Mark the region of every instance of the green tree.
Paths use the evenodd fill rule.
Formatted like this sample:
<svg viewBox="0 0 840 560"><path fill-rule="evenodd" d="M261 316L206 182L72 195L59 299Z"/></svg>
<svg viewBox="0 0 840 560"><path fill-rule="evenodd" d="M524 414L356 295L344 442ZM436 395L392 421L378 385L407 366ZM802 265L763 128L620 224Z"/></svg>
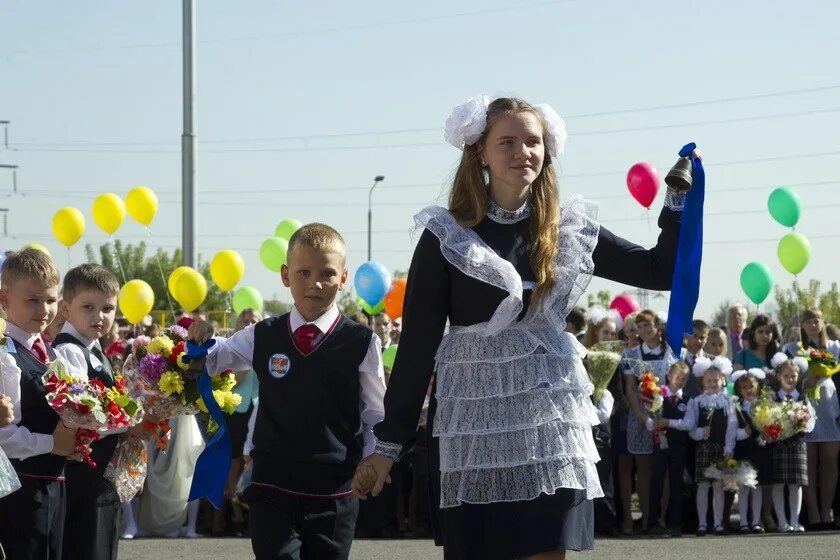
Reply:
<svg viewBox="0 0 840 560"><path fill-rule="evenodd" d="M107 268L117 277L121 284L128 280L139 279L148 283L155 293L155 302L153 310L168 311L169 307L167 280L172 271L181 265L181 252L178 248L169 254L160 248L154 256L146 257L146 245L143 241L137 244L124 244L117 240L113 246L106 244L100 246L97 253L90 244L86 245L86 254L89 262L98 263ZM228 297L212 282L209 272L209 262L202 263L200 255L197 269L207 280L208 294L200 309L211 311L224 311L228 306ZM172 304L177 312L179 306L173 299ZM115 259L115 252L119 258Z"/></svg>
<svg viewBox="0 0 840 560"><path fill-rule="evenodd" d="M264 303L264 308L265 312L272 315L272 316L283 315L291 310L291 304L277 300L265 300Z"/></svg>
<svg viewBox="0 0 840 560"><path fill-rule="evenodd" d="M613 298L610 292L601 290L596 293L589 293L587 296L587 307L592 307L598 305L608 309Z"/></svg>
<svg viewBox="0 0 840 560"><path fill-rule="evenodd" d="M342 314L351 318L355 318L361 311L361 308L358 303L356 296L352 290L342 291L337 301L337 306Z"/></svg>
<svg viewBox="0 0 840 560"><path fill-rule="evenodd" d="M817 308L822 311L825 321L829 323L840 324L840 291L836 282L831 284L830 290L821 293L821 283L816 280L811 280L806 287L802 287L794 280L790 289L775 288L775 298L778 306L777 319L782 328L796 324L799 316L804 309Z"/></svg>

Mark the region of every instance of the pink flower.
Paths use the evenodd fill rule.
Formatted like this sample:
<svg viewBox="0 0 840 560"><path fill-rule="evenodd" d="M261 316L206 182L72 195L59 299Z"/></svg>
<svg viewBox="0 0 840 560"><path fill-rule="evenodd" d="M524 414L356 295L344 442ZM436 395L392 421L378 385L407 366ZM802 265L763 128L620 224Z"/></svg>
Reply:
<svg viewBox="0 0 840 560"><path fill-rule="evenodd" d="M136 351L141 348L145 348L150 341L150 337L142 335L138 336L132 340L131 345L132 351Z"/></svg>

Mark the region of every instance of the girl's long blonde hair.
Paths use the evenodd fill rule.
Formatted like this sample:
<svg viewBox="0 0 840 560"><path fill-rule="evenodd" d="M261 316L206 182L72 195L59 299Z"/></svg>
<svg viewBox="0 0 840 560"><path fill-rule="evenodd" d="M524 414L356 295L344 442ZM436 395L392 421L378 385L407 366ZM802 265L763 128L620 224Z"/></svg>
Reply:
<svg viewBox="0 0 840 560"><path fill-rule="evenodd" d="M487 114L487 125L479 141L465 148L453 182L449 202L449 210L462 227L472 227L480 223L487 213L489 195L481 163L481 156L489 130L501 116L525 112L535 115L543 130L543 144L546 145L545 132L547 128L543 118L533 107L524 101L514 98L499 98L490 103ZM531 230L530 261L538 283L533 294L533 302L539 302L555 284L554 263L558 248L558 234L560 215L558 180L550 155L546 152L541 172L531 186Z"/></svg>

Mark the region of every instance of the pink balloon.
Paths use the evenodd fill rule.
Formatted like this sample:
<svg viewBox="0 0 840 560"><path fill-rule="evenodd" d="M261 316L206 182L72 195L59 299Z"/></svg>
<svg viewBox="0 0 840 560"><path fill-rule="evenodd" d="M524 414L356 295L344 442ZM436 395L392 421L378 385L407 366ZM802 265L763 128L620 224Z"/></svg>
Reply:
<svg viewBox="0 0 840 560"><path fill-rule="evenodd" d="M626 182L631 195L645 208L649 208L656 196L659 188L659 178L657 170L650 164L642 162L632 166L628 172Z"/></svg>
<svg viewBox="0 0 840 560"><path fill-rule="evenodd" d="M622 319L625 319L627 315L639 311L641 309L634 297L628 294L620 294L614 298L610 304L610 308L618 311Z"/></svg>

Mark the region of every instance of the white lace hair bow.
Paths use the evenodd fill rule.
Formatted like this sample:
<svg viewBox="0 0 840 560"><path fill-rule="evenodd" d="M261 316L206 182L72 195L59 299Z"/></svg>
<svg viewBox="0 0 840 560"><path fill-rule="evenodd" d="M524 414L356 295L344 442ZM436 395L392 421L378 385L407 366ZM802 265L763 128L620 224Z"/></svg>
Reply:
<svg viewBox="0 0 840 560"><path fill-rule="evenodd" d="M619 312L613 309L607 309L600 305L596 305L587 309L585 316L586 320L594 325L598 325L602 320L609 318L615 323L617 329L620 330L624 325Z"/></svg>
<svg viewBox="0 0 840 560"><path fill-rule="evenodd" d="M478 97L472 97L454 108L446 121L444 135L446 142L462 151L466 146L475 144L480 138L486 128L487 120L487 111L491 100L484 94ZM546 124L545 138L547 151L552 158L564 153L566 142L568 138L565 122L549 104L540 104L532 106L541 115Z"/></svg>
<svg viewBox="0 0 840 560"><path fill-rule="evenodd" d="M778 367L787 361L792 360L799 370L800 375L804 375L808 370L808 362L806 358L799 356L791 358L786 354L782 352L777 352L771 359L771 365L774 369L778 369Z"/></svg>
<svg viewBox="0 0 840 560"><path fill-rule="evenodd" d="M707 357L701 357L696 359L693 368L693 374L697 377L701 377L707 370L714 369L721 372L727 379L733 370L731 361L724 357L715 357L714 359L710 359Z"/></svg>
<svg viewBox="0 0 840 560"><path fill-rule="evenodd" d="M751 368L748 370L739 370L734 372L731 376L731 381L735 382L742 377L749 375L759 380L765 380L766 374L763 369L759 368Z"/></svg>

